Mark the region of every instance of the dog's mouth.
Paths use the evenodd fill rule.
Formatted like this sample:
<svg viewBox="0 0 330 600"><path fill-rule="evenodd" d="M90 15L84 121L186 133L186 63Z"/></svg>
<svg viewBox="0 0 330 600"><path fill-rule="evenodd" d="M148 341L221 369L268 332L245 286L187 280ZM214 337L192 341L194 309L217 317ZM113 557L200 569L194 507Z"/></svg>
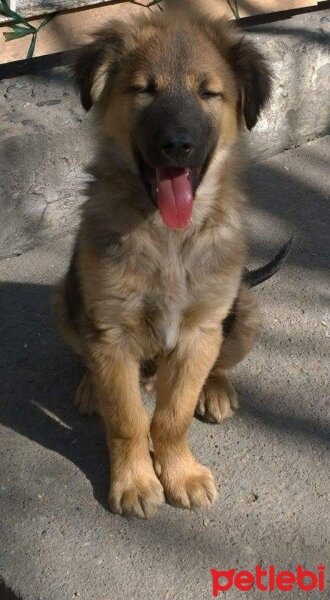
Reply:
<svg viewBox="0 0 330 600"><path fill-rule="evenodd" d="M199 168L163 167L152 168L140 158L140 171L152 200L157 206L164 222L166 226L172 229L183 229L187 227L191 220L193 208L193 203L197 188L201 181L203 169Z"/></svg>

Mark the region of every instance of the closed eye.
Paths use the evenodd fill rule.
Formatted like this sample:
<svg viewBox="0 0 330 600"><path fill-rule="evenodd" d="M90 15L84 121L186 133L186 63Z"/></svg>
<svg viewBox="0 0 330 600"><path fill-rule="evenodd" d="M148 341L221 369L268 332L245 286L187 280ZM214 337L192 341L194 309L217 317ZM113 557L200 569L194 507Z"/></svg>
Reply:
<svg viewBox="0 0 330 600"><path fill-rule="evenodd" d="M130 91L136 94L155 95L156 91L156 85L154 81L149 81L146 85L142 85L136 84L138 85L133 85L130 89Z"/></svg>
<svg viewBox="0 0 330 600"><path fill-rule="evenodd" d="M219 91L215 90L211 90L202 88L201 90L200 88L199 94L201 98L206 100L210 99L215 98L223 99L223 93Z"/></svg>

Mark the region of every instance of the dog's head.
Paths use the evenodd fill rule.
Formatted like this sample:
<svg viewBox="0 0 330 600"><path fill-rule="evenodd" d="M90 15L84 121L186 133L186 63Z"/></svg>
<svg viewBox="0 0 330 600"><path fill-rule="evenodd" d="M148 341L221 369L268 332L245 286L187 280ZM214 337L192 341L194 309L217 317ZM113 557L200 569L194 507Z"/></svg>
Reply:
<svg viewBox="0 0 330 600"><path fill-rule="evenodd" d="M137 167L151 197L158 207L166 225L172 228L182 228L188 224L191 216L194 196L215 154L232 146L244 121L249 130L256 124L260 112L270 93L270 75L263 57L250 41L232 25L198 12L184 10L171 8L162 13L127 23L114 21L105 29L98 33L92 43L81 50L76 63L76 78L80 88L82 104L87 111L94 103L98 105L103 131L120 146L127 159Z"/></svg>

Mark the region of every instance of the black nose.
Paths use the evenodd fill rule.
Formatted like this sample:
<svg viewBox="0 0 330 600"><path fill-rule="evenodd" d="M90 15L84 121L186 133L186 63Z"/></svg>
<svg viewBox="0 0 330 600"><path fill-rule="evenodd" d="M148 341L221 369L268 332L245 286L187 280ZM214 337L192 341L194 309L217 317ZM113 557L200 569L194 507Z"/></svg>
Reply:
<svg viewBox="0 0 330 600"><path fill-rule="evenodd" d="M194 148L194 142L192 136L185 130L179 129L163 132L159 139L159 148L162 154L169 158L178 160L182 160L186 158L190 155Z"/></svg>

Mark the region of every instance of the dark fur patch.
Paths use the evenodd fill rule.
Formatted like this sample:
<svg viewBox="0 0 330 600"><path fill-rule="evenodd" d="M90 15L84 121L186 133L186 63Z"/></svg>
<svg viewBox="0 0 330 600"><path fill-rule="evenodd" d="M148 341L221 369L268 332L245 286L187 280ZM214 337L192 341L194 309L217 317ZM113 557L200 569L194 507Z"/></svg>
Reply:
<svg viewBox="0 0 330 600"><path fill-rule="evenodd" d="M261 110L264 106L270 95L271 89L271 77L269 68L263 56L250 40L243 37L230 49L230 60L237 77L242 90L242 106L247 128L251 130L256 124Z"/></svg>
<svg viewBox="0 0 330 600"><path fill-rule="evenodd" d="M65 297L68 314L71 322L74 326L76 325L81 313L82 305L82 297L81 293L79 275L77 269L77 250L75 249L72 256L67 274L65 280Z"/></svg>
<svg viewBox="0 0 330 600"><path fill-rule="evenodd" d="M107 70L109 75L115 73L117 69L117 63L124 47L124 41L122 29L124 24L113 22L113 24L95 34L95 40L89 44L82 47L78 52L73 67L73 71L76 84L80 92L82 106L88 111L92 106L94 102L91 92L98 70L105 64L107 64Z"/></svg>

